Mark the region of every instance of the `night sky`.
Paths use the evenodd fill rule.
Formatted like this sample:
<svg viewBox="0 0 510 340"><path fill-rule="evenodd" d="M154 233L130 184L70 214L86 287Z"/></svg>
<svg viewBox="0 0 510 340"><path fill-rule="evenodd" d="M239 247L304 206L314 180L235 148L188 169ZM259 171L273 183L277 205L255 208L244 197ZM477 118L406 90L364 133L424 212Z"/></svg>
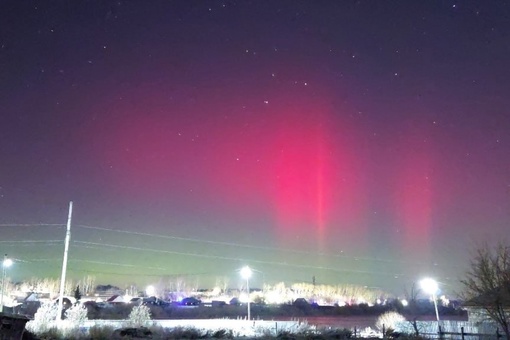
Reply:
<svg viewBox="0 0 510 340"><path fill-rule="evenodd" d="M184 277L204 288L212 287L217 277L228 277L233 288L239 283L239 268L246 264L255 269L253 286L278 283L311 282L314 275L317 284L356 284L401 294L424 275L437 278L443 292L454 293L476 244L505 240L510 228L510 5L509 1L259 1L4 1L0 3L0 250L17 260L8 273L15 281L34 276L57 278L61 267L68 205L74 201L69 267L69 277L96 276L98 283L141 284Z"/></svg>

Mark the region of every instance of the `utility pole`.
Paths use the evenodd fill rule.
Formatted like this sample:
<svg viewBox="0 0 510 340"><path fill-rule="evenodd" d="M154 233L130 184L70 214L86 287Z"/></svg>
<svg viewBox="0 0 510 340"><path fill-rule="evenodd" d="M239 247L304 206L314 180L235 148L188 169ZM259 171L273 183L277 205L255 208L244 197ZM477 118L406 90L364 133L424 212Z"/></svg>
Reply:
<svg viewBox="0 0 510 340"><path fill-rule="evenodd" d="M67 223L67 227L65 241L65 246L63 260L61 279L60 286L59 297L58 310L56 318L57 322L62 319L63 302L64 291L65 287L65 283L67 264L69 246L71 233L70 229L71 227L72 210L73 206L72 200L69 205L69 210Z"/></svg>
<svg viewBox="0 0 510 340"><path fill-rule="evenodd" d="M12 264L12 260L10 260L7 256L7 254L5 254L4 257L2 264L2 277L0 301L0 313L4 312L3 311L3 299L5 291L6 272L6 268L10 266Z"/></svg>

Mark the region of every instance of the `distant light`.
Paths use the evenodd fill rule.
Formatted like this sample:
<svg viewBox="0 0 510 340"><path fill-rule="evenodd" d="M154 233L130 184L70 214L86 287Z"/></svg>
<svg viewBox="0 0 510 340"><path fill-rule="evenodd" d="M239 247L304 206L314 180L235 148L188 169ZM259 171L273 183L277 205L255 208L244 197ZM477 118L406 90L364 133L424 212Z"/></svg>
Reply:
<svg viewBox="0 0 510 340"><path fill-rule="evenodd" d="M450 304L450 300L444 295L443 294L440 298L441 302L444 306L448 306Z"/></svg>
<svg viewBox="0 0 510 340"><path fill-rule="evenodd" d="M11 266L13 263L13 262L10 258L6 258L3 262L3 267L7 267L6 268Z"/></svg>
<svg viewBox="0 0 510 340"><path fill-rule="evenodd" d="M404 307L408 306L408 301L406 299L402 299L401 302L402 306L404 306Z"/></svg>
<svg viewBox="0 0 510 340"><path fill-rule="evenodd" d="M242 268L240 273L243 279L249 279L252 275L252 271L250 267L246 266Z"/></svg>
<svg viewBox="0 0 510 340"><path fill-rule="evenodd" d="M249 295L245 293L241 293L239 296L239 301L242 303L248 303L250 300Z"/></svg>
<svg viewBox="0 0 510 340"><path fill-rule="evenodd" d="M154 296L155 294L155 287L151 285L150 285L146 287L146 291L145 291L147 296Z"/></svg>
<svg viewBox="0 0 510 340"><path fill-rule="evenodd" d="M272 290L271 290L265 295L265 299L268 304L280 304L284 302L284 298L283 295L276 291Z"/></svg>

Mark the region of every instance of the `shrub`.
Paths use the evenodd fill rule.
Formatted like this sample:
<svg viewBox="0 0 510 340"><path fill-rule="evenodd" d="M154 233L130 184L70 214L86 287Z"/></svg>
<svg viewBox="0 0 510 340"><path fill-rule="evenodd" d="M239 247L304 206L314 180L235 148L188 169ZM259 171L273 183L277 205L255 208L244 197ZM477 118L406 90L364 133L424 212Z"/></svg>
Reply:
<svg viewBox="0 0 510 340"><path fill-rule="evenodd" d="M114 331L114 327L110 326L98 326L96 325L89 328L89 338L93 340L108 340L112 338L112 334Z"/></svg>
<svg viewBox="0 0 510 340"><path fill-rule="evenodd" d="M131 312L128 317L129 323L131 326L136 327L149 326L151 318L150 308L144 305L139 305L141 306L134 306Z"/></svg>
<svg viewBox="0 0 510 340"><path fill-rule="evenodd" d="M87 309L83 306L77 304L69 308L65 313L66 319L58 325L63 337L67 339L68 338L79 338L84 336L84 332L81 332L79 328L82 325L88 320L87 313Z"/></svg>
<svg viewBox="0 0 510 340"><path fill-rule="evenodd" d="M121 339L130 338L152 338L152 333L148 328L144 327L138 327L134 328L128 327L127 328L123 328L117 329L113 332L112 337L112 339L118 339L123 338Z"/></svg>
<svg viewBox="0 0 510 340"><path fill-rule="evenodd" d="M66 319L73 327L79 327L79 326L84 324L84 322L88 320L87 312L87 308L81 305L77 304L68 309L65 313Z"/></svg>
<svg viewBox="0 0 510 340"><path fill-rule="evenodd" d="M34 319L26 323L26 329L30 332L38 336L40 336L45 333L56 327L56 317L58 313L58 305L51 303L42 304L34 315Z"/></svg>
<svg viewBox="0 0 510 340"><path fill-rule="evenodd" d="M213 338L216 339L231 339L233 338L233 334L232 330L219 329L219 330L212 331L207 333L207 337Z"/></svg>
<svg viewBox="0 0 510 340"><path fill-rule="evenodd" d="M165 328L159 325L154 325L150 327L149 328L149 329L151 332L154 339L169 339L168 334L169 333L167 328Z"/></svg>
<svg viewBox="0 0 510 340"><path fill-rule="evenodd" d="M203 337L203 335L201 331L195 328L191 327L176 327L171 330L168 335L170 340L171 339L199 339Z"/></svg>
<svg viewBox="0 0 510 340"><path fill-rule="evenodd" d="M36 338L42 340L46 340L63 339L62 334L56 326L52 326L54 327L45 328L43 332L38 333ZM68 336L66 339L69 338Z"/></svg>
<svg viewBox="0 0 510 340"><path fill-rule="evenodd" d="M398 323L404 322L406 320L404 316L396 312L392 311L391 311L380 315L377 320L375 325L378 330L383 331L383 327L386 331L395 330Z"/></svg>

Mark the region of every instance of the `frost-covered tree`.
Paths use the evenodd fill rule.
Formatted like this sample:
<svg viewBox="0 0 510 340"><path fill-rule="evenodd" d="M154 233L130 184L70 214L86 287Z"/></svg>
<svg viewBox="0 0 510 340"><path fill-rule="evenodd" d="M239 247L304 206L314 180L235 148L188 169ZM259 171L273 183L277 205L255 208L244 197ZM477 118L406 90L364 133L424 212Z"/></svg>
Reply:
<svg viewBox="0 0 510 340"><path fill-rule="evenodd" d="M79 284L81 288L83 294L88 295L92 294L94 292L95 288L95 280L96 282L95 276L88 275L84 277L79 281Z"/></svg>
<svg viewBox="0 0 510 340"><path fill-rule="evenodd" d="M63 337L67 339L70 338L76 338L80 332L80 328L88 319L87 314L87 310L83 305L76 304L68 309L65 313L65 319L63 322L57 323L60 332Z"/></svg>
<svg viewBox="0 0 510 340"><path fill-rule="evenodd" d="M216 287L220 288L221 292L221 293L225 293L227 291L229 282L229 278L225 276L223 277L217 277L215 287Z"/></svg>
<svg viewBox="0 0 510 340"><path fill-rule="evenodd" d="M78 327L84 324L88 319L87 313L87 309L84 305L76 304L68 309L65 313L66 319L70 325L71 323L73 327Z"/></svg>
<svg viewBox="0 0 510 340"><path fill-rule="evenodd" d="M264 300L268 303L273 304L290 303L294 300L293 295L290 288L286 287L284 283L280 282L273 286L265 284L263 288Z"/></svg>
<svg viewBox="0 0 510 340"><path fill-rule="evenodd" d="M383 329L386 331L391 330L395 330L398 324L402 322L405 322L406 320L404 316L398 313L393 311L392 311L387 312L382 314L377 318L375 326L376 326L378 330L383 331Z"/></svg>
<svg viewBox="0 0 510 340"><path fill-rule="evenodd" d="M147 306L143 305L139 305L141 306L134 306L128 317L129 324L132 326L137 327L148 326L150 323L151 319L151 315L150 310Z"/></svg>
<svg viewBox="0 0 510 340"><path fill-rule="evenodd" d="M46 333L52 329L56 327L56 317L58 313L58 305L51 303L46 303L40 306L35 314L33 320L29 321L26 325L26 329L32 333L39 335Z"/></svg>

